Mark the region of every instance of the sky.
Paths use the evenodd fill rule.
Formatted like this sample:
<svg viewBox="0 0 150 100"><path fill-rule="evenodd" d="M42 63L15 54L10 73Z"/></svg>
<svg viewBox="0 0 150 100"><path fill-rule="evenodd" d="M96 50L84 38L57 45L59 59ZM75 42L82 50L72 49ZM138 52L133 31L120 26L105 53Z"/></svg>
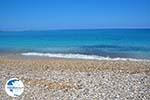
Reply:
<svg viewBox="0 0 150 100"><path fill-rule="evenodd" d="M150 28L150 0L0 0L0 30L39 30L60 29L76 29L107 28Z"/></svg>

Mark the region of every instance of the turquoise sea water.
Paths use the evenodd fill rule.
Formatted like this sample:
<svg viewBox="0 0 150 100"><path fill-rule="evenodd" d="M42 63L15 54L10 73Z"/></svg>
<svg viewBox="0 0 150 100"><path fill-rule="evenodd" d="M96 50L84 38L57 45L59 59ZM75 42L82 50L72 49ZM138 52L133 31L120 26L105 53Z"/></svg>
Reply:
<svg viewBox="0 0 150 100"><path fill-rule="evenodd" d="M97 57L118 58L124 58L145 59L150 59L150 29L92 29L90 30L61 30L39 31L33 31L11 32L0 32L0 53L14 52L25 53L28 55L34 55L47 56L45 55L52 57L66 57L70 58L73 56L76 58L82 58Z"/></svg>

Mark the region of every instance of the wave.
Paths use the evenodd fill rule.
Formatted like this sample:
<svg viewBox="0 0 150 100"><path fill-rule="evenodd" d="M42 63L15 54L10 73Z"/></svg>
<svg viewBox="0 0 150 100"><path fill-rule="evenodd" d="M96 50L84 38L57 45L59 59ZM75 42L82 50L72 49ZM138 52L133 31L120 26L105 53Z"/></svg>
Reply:
<svg viewBox="0 0 150 100"><path fill-rule="evenodd" d="M55 53L39 53L33 52L29 52L27 53L23 53L20 55L29 56L40 56L44 57L57 58L63 58L76 59L80 59L95 60L105 60L118 61L118 60L125 61L148 61L150 60L143 59L139 59L129 58L125 58L115 57L117 58L104 57L95 55L91 55L77 54L69 54Z"/></svg>

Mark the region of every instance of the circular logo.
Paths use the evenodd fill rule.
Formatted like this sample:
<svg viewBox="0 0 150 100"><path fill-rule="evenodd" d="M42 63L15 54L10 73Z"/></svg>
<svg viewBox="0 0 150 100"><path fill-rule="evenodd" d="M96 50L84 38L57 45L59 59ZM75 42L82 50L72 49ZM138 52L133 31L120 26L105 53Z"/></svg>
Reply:
<svg viewBox="0 0 150 100"><path fill-rule="evenodd" d="M8 95L12 97L16 97L20 96L23 92L24 90L24 86L21 80L20 80L16 78L11 78L13 79L9 79L6 83L5 86L5 90Z"/></svg>

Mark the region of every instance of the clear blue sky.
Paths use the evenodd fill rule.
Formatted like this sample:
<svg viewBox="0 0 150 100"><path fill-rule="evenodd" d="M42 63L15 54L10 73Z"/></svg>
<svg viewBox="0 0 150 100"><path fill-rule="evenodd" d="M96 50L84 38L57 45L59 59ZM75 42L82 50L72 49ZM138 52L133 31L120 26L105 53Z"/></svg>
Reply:
<svg viewBox="0 0 150 100"><path fill-rule="evenodd" d="M150 28L150 0L0 0L0 30L37 30L58 29L70 29L95 28Z"/></svg>

